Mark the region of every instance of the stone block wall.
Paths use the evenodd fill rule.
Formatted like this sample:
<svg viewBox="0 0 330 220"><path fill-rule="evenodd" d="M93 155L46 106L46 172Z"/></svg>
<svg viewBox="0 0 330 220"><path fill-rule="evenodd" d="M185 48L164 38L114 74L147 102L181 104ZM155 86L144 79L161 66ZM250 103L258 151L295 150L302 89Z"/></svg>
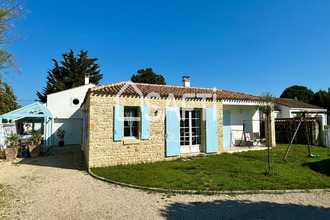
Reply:
<svg viewBox="0 0 330 220"><path fill-rule="evenodd" d="M270 115L267 117L266 115L265 122L265 128L266 146L270 145L268 146L272 147L276 147L276 138L275 125L274 112L272 111Z"/></svg>
<svg viewBox="0 0 330 220"><path fill-rule="evenodd" d="M82 140L83 139L82 141L84 152L86 163L88 166L89 162L89 154L90 136L90 132L89 134L90 127L88 122L87 128L84 123L83 125L83 129L87 129L87 137L86 139L83 134ZM90 95L88 95L87 94L86 99L82 107L83 114L87 114L88 120L89 122L90 112Z"/></svg>
<svg viewBox="0 0 330 220"><path fill-rule="evenodd" d="M187 99L183 102L181 98L175 98L175 100L168 101L167 98L151 98L143 101L143 106L150 106L150 117L159 117L159 119L150 121L150 139L146 140L131 140L113 141L113 130L114 112L113 107L117 104L114 95L89 93L84 105L84 109L88 114L88 137L84 147L85 151L86 160L88 167L99 167L126 164L146 163L151 162L174 159L178 157L165 157L165 110L166 106L171 107L181 107L184 102L186 107L190 107L198 109L212 108L215 104L217 110L218 136L218 153L223 152L223 118L222 101L218 100L214 104L212 100L192 99ZM140 107L141 99L139 96L128 96L122 95L119 99L119 105L130 107ZM205 152L205 122L203 119L202 124L202 138L203 152ZM186 155L179 155L181 157Z"/></svg>

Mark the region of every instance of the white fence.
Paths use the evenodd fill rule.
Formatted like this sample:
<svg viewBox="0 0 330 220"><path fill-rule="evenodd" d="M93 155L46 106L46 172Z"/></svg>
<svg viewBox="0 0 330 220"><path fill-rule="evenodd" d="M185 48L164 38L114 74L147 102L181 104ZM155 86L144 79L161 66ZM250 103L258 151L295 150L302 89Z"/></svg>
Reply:
<svg viewBox="0 0 330 220"><path fill-rule="evenodd" d="M326 129L325 131L324 129L324 143L327 148L330 148L330 129Z"/></svg>

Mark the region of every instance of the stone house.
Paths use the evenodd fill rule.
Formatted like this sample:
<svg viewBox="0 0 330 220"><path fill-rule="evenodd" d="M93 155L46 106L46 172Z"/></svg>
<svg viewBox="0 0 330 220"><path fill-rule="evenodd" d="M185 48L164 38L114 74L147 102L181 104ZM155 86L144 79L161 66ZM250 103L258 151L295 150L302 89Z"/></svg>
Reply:
<svg viewBox="0 0 330 220"><path fill-rule="evenodd" d="M238 114L244 115L245 108L250 109L247 117L251 118L251 112L253 108L253 115L260 115L251 104L257 102L260 97L241 93L224 90L190 87L190 81L184 81L184 86L159 85L140 83L122 82L93 87L89 89L81 106L83 113L83 148L88 167L96 167L160 161L196 154L219 154L224 152L224 123L223 112L242 107ZM235 111L233 112L228 119L237 117Z"/></svg>

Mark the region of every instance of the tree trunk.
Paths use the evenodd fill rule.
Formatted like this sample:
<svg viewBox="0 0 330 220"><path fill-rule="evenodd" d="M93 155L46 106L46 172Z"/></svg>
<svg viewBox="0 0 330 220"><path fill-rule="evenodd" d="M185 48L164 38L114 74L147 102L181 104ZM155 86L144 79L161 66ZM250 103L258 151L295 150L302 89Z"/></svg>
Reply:
<svg viewBox="0 0 330 220"><path fill-rule="evenodd" d="M269 119L270 119L269 113L267 113L267 125L268 129L267 130L267 135L268 139L267 143L268 147L267 145L268 149L268 170L270 173L271 169L270 154L270 135L271 135L269 131L272 130L268 127L272 125L271 124L271 123Z"/></svg>

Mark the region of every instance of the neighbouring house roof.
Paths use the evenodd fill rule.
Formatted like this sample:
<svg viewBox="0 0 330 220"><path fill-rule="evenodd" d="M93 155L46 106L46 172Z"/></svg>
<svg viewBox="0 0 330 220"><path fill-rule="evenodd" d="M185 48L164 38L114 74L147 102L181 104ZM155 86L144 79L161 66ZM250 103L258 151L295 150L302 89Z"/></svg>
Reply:
<svg viewBox="0 0 330 220"><path fill-rule="evenodd" d="M90 91L94 93L111 94L116 94L120 92L124 86L128 86L122 92L121 94L126 95L139 95L136 88L144 95L151 93L157 93L162 97L166 97L172 93L175 97L183 97L184 94L216 94L217 99L242 100L258 101L260 96L257 96L236 92L226 90L205 88L191 87L176 86L166 85L161 85L142 83L134 83L135 88L127 82L119 82L105 85L97 86L90 89Z"/></svg>
<svg viewBox="0 0 330 220"><path fill-rule="evenodd" d="M326 110L325 108L313 105L299 101L293 100L295 99L283 98L276 98L275 101L276 104L286 106L292 108L312 109L325 110Z"/></svg>

